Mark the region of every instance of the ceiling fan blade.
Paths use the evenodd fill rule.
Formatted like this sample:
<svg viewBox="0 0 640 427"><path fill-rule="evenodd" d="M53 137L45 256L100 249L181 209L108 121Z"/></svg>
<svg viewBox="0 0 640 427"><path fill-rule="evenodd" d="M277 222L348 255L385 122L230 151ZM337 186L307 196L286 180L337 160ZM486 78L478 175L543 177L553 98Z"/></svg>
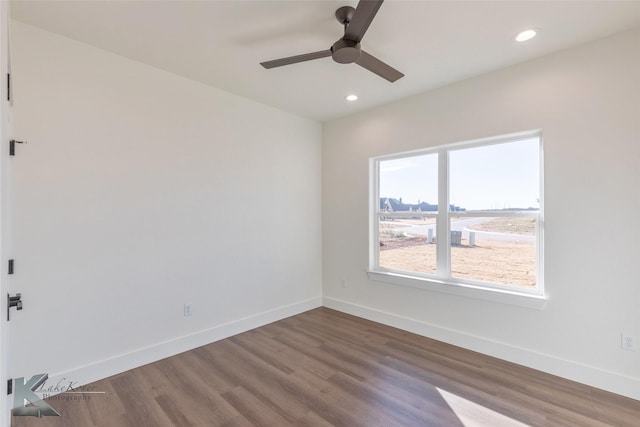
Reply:
<svg viewBox="0 0 640 427"><path fill-rule="evenodd" d="M404 76L404 74L395 69L383 62L362 50L360 58L356 62L357 64L370 71L391 82L394 82Z"/></svg>
<svg viewBox="0 0 640 427"><path fill-rule="evenodd" d="M268 69L287 65L302 62L331 56L332 54L331 50L328 49L326 50L294 56L263 62L261 64L264 68Z"/></svg>
<svg viewBox="0 0 640 427"><path fill-rule="evenodd" d="M360 42L364 36L368 28L378 11L384 0L360 0L356 8L353 16L345 31L345 38L356 42Z"/></svg>

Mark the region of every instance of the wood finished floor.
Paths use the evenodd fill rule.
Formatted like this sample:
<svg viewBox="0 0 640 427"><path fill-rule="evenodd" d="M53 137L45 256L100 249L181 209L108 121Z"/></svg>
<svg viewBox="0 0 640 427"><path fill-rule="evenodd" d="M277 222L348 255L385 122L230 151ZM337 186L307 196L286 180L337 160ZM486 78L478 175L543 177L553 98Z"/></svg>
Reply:
<svg viewBox="0 0 640 427"><path fill-rule="evenodd" d="M406 332L325 308L320 308L93 383L93 389L106 392L101 395L90 395L88 401L66 401L58 399L48 401L62 416L45 418L13 417L13 426L133 427L186 426L426 426L636 426L640 425L640 401L626 398Z"/></svg>

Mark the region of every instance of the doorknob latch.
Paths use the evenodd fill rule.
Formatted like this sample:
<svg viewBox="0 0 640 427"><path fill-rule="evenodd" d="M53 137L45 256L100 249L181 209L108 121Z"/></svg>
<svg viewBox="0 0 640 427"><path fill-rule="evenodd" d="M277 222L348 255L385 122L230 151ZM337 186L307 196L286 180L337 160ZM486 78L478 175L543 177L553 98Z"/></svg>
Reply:
<svg viewBox="0 0 640 427"><path fill-rule="evenodd" d="M17 310L22 310L23 308L23 303L21 299L21 295L22 294L18 293L14 296L9 295L11 294L7 294L8 299L7 310L7 321L11 320L10 319L10 309L15 306Z"/></svg>
<svg viewBox="0 0 640 427"><path fill-rule="evenodd" d="M8 142L10 142L10 148L9 152L10 156L15 156L15 144L20 144L27 143L27 141L20 141L12 139Z"/></svg>

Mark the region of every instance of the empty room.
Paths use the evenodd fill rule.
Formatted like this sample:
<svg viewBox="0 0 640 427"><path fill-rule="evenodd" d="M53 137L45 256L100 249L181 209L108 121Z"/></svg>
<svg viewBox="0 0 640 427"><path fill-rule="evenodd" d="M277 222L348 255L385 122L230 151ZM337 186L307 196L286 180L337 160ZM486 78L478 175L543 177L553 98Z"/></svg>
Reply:
<svg viewBox="0 0 640 427"><path fill-rule="evenodd" d="M79 1L1 0L0 5L0 283L4 314L0 326L0 427L289 426L637 426L640 413L640 1L497 1L321 0L285 1L95 0Z"/></svg>

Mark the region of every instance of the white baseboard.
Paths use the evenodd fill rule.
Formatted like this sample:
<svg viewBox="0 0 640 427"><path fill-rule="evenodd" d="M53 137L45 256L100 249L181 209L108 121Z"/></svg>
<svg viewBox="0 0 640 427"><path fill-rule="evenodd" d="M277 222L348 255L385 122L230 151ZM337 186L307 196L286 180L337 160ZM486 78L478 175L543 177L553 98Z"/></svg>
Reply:
<svg viewBox="0 0 640 427"><path fill-rule="evenodd" d="M113 357L88 364L68 371L50 374L47 384L55 384L63 379L74 382L77 386L85 385L98 380L193 349L291 316L322 306L322 297L317 297L283 306L247 317L239 319L204 330L146 347Z"/></svg>
<svg viewBox="0 0 640 427"><path fill-rule="evenodd" d="M638 400L640 400L640 378L634 378L545 354L453 330L360 305L328 297L323 297L323 306L336 310L434 339L538 370L584 384Z"/></svg>

